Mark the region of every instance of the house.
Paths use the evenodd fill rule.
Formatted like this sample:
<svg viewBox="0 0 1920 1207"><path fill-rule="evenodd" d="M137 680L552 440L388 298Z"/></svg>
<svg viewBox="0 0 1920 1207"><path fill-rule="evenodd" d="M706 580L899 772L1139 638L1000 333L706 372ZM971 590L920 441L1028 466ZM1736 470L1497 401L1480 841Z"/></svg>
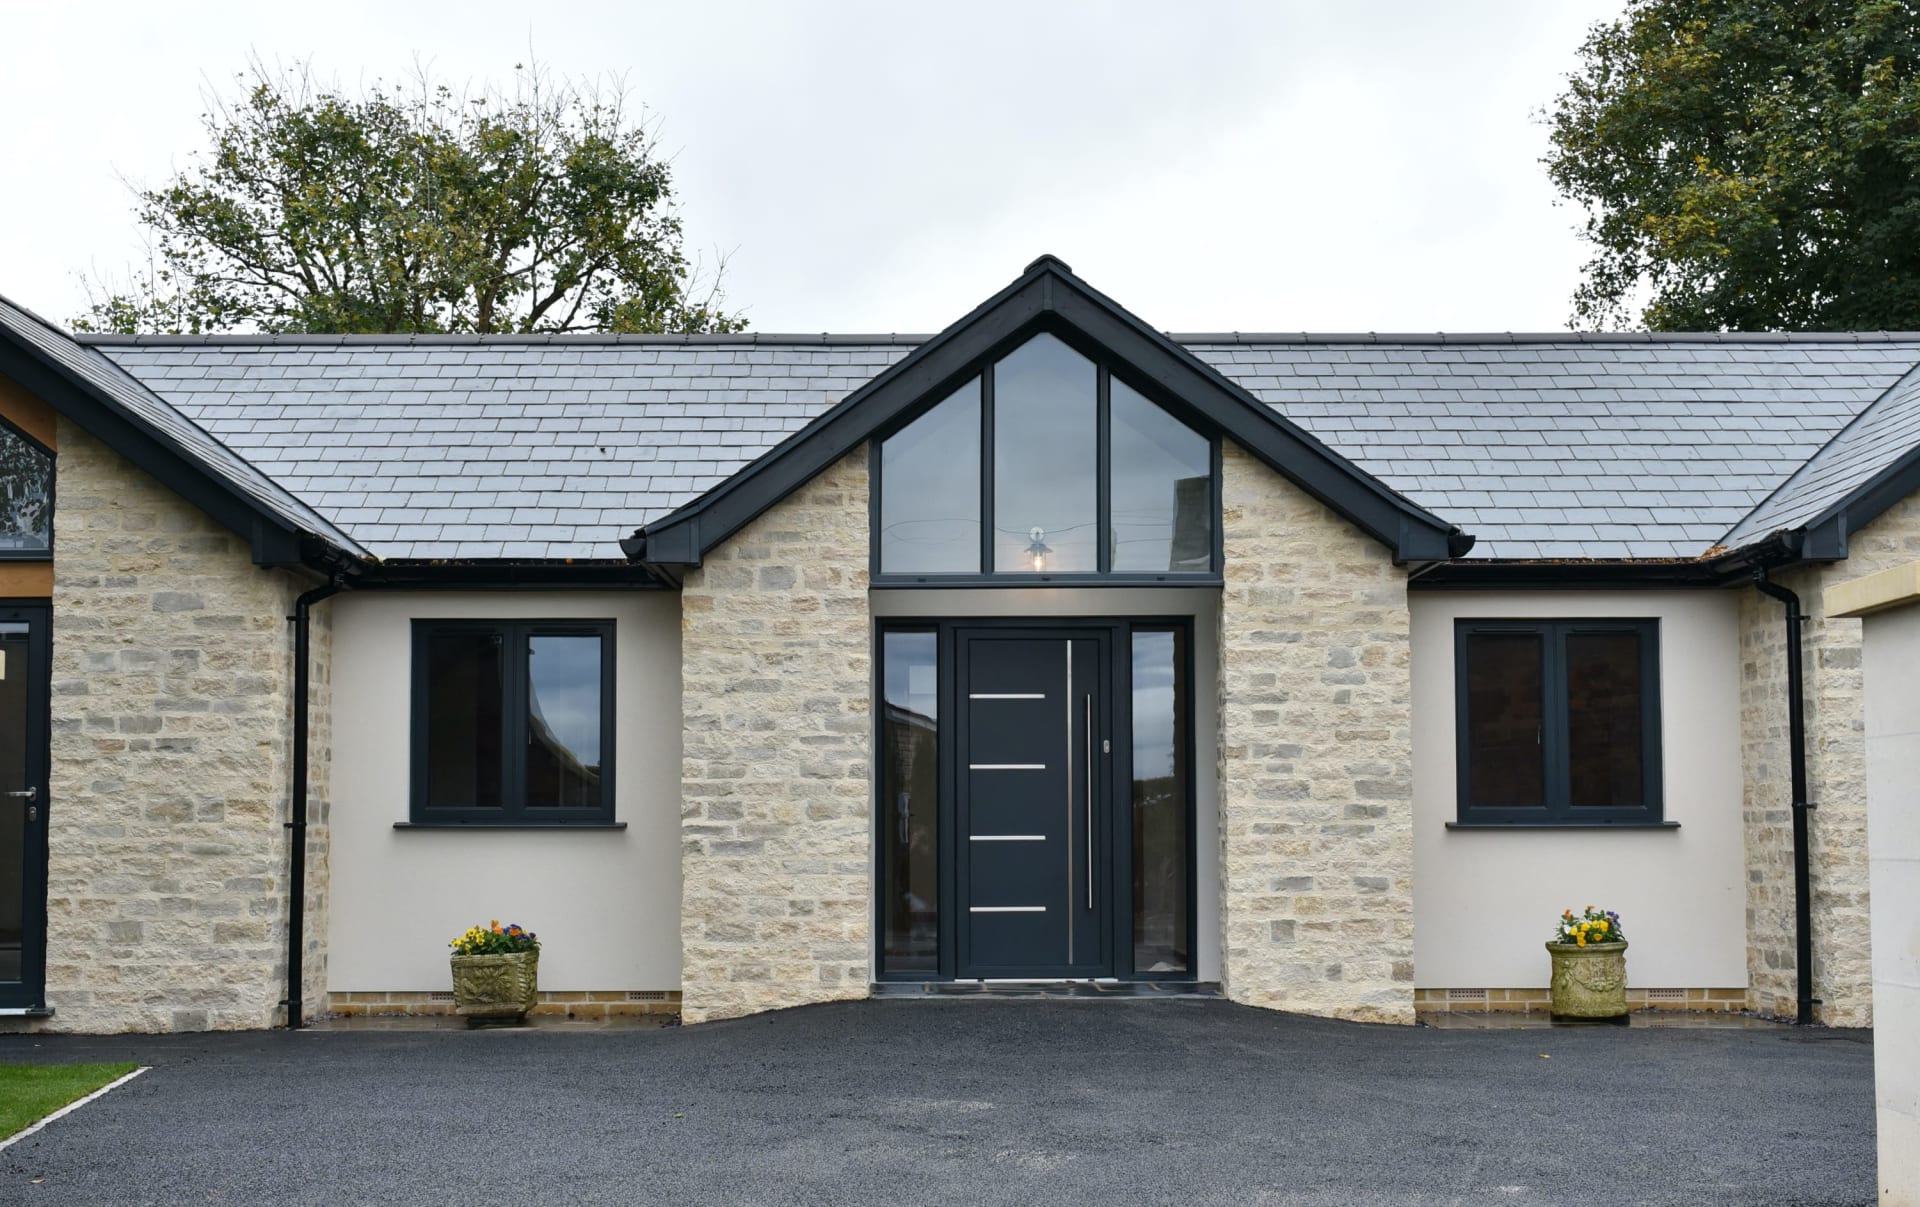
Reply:
<svg viewBox="0 0 1920 1207"><path fill-rule="evenodd" d="M7 475L0 623L0 1000L15 1026L92 1031L267 1027L327 1013L444 1008L446 940L478 919L517 920L543 936L542 984L556 1010L678 1009L691 1022L832 999L1016 981L1091 981L1116 991L1211 990L1256 1006L1403 1024L1427 1009L1541 1008L1547 936L1560 909L1604 902L1627 919L1634 1000L1865 1025L1871 1014L1859 622L1825 614L1824 587L1920 556L1920 335L1162 335L1047 256L938 336L83 337L0 304L0 439Z"/></svg>

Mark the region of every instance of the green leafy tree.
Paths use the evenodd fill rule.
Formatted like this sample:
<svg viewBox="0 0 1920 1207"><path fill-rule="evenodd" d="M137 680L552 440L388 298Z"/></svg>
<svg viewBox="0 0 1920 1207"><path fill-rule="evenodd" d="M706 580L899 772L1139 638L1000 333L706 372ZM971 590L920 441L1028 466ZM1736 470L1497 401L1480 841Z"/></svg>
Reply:
<svg viewBox="0 0 1920 1207"><path fill-rule="evenodd" d="M299 333L614 331L618 332L720 332L744 329L744 318L721 310L720 265L705 279L682 253L682 223L673 202L670 165L656 154L648 128L625 110L624 94L548 79L540 70L517 67L513 90L465 97L422 76L407 87L372 86L356 98L316 84L308 66L273 72L256 63L239 80L237 99L212 98L202 122L211 146L161 188L136 190L138 219L149 234L149 263L125 284L88 279L89 310L73 322L81 330L190 333L241 330Z"/></svg>
<svg viewBox="0 0 1920 1207"><path fill-rule="evenodd" d="M1920 7L1910 0L1630 0L1621 19L1593 27L1580 51L1581 64L1548 115L1553 146L1545 165L1563 196L1587 208L1585 235L1596 250L1574 299L1573 326L1601 327L1641 321L1650 329L1920 329Z"/></svg>

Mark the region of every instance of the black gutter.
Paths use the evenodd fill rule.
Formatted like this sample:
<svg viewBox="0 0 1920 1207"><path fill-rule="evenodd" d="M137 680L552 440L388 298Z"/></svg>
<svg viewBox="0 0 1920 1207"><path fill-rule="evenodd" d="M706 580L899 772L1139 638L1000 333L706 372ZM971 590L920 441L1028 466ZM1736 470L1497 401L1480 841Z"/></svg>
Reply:
<svg viewBox="0 0 1920 1207"><path fill-rule="evenodd" d="M1795 926L1797 997L1796 1024L1813 1024L1812 940L1809 830L1809 811L1815 806L1808 800L1805 735L1802 633L1804 618L1798 594L1769 580L1764 566L1753 570L1753 584L1758 591L1785 604L1791 798L1795 894Z"/></svg>
<svg viewBox="0 0 1920 1207"><path fill-rule="evenodd" d="M292 740L292 779L290 819L286 824L291 839L287 969L286 1028L294 1031L302 1026L302 992L309 779L310 664L310 612L312 605L349 588L348 580L341 575L326 584L298 595L290 621L294 624L294 728Z"/></svg>

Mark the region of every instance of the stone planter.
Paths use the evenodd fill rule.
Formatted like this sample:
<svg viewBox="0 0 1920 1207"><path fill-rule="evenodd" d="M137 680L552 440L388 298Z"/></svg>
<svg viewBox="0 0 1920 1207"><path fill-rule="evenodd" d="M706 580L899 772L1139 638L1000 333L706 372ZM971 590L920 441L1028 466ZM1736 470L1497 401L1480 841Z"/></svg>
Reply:
<svg viewBox="0 0 1920 1207"><path fill-rule="evenodd" d="M487 955L454 955L450 956L456 1013L471 1020L492 1021L521 1020L537 1001L538 950L523 952Z"/></svg>
<svg viewBox="0 0 1920 1207"><path fill-rule="evenodd" d="M1555 1018L1583 1019L1622 1019L1627 1018L1625 956L1629 943L1621 942L1597 943L1581 946L1550 942L1545 945L1552 959L1551 1012Z"/></svg>

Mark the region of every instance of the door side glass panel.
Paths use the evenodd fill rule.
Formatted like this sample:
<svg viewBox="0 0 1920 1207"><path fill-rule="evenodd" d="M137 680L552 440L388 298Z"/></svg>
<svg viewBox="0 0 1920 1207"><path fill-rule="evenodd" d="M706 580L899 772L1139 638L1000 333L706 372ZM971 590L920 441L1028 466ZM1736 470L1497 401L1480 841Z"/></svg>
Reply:
<svg viewBox="0 0 1920 1207"><path fill-rule="evenodd" d="M53 459L44 451L6 424L0 422L0 552L22 554L49 550L51 546Z"/></svg>
<svg viewBox="0 0 1920 1207"><path fill-rule="evenodd" d="M526 800L529 808L596 808L601 804L602 676L602 641L598 635L533 635L528 638Z"/></svg>
<svg viewBox="0 0 1920 1207"><path fill-rule="evenodd" d="M1208 440L1117 379L1110 379L1111 535L1111 566L1114 571L1206 572L1212 565L1212 501L1211 452Z"/></svg>
<svg viewBox="0 0 1920 1207"><path fill-rule="evenodd" d="M1637 807L1644 805L1642 666L1640 635L1632 632L1568 633L1565 642L1570 805Z"/></svg>
<svg viewBox="0 0 1920 1207"><path fill-rule="evenodd" d="M437 632L429 638L427 677L427 807L432 808L500 808L503 768L501 740L504 697L503 640L498 632Z"/></svg>
<svg viewBox="0 0 1920 1207"><path fill-rule="evenodd" d="M1191 972L1190 925L1188 760L1186 651L1182 630L1136 630L1132 636L1131 664L1132 736L1131 801L1133 864L1133 971L1138 974Z"/></svg>
<svg viewBox="0 0 1920 1207"><path fill-rule="evenodd" d="M881 721L882 965L884 972L936 972L938 967L938 819L939 815L937 638L934 631L894 631L882 635L883 712Z"/></svg>
<svg viewBox="0 0 1920 1207"><path fill-rule="evenodd" d="M1097 570L1097 372L1093 363L1050 334L1040 334L994 365L994 570L1001 572L1092 572Z"/></svg>
<svg viewBox="0 0 1920 1207"><path fill-rule="evenodd" d="M1483 807L1545 807L1546 801L1543 743L1543 642L1537 634L1477 633L1468 635L1466 642L1468 804Z"/></svg>
<svg viewBox="0 0 1920 1207"><path fill-rule="evenodd" d="M27 623L0 622L0 791L11 793L29 788L28 758L30 643ZM19 982L23 975L23 945L27 915L26 810L30 802L20 796L0 795L0 982Z"/></svg>
<svg viewBox="0 0 1920 1207"><path fill-rule="evenodd" d="M978 573L981 569L980 518L981 496L981 382L977 377L881 444L880 566L883 573Z"/></svg>

